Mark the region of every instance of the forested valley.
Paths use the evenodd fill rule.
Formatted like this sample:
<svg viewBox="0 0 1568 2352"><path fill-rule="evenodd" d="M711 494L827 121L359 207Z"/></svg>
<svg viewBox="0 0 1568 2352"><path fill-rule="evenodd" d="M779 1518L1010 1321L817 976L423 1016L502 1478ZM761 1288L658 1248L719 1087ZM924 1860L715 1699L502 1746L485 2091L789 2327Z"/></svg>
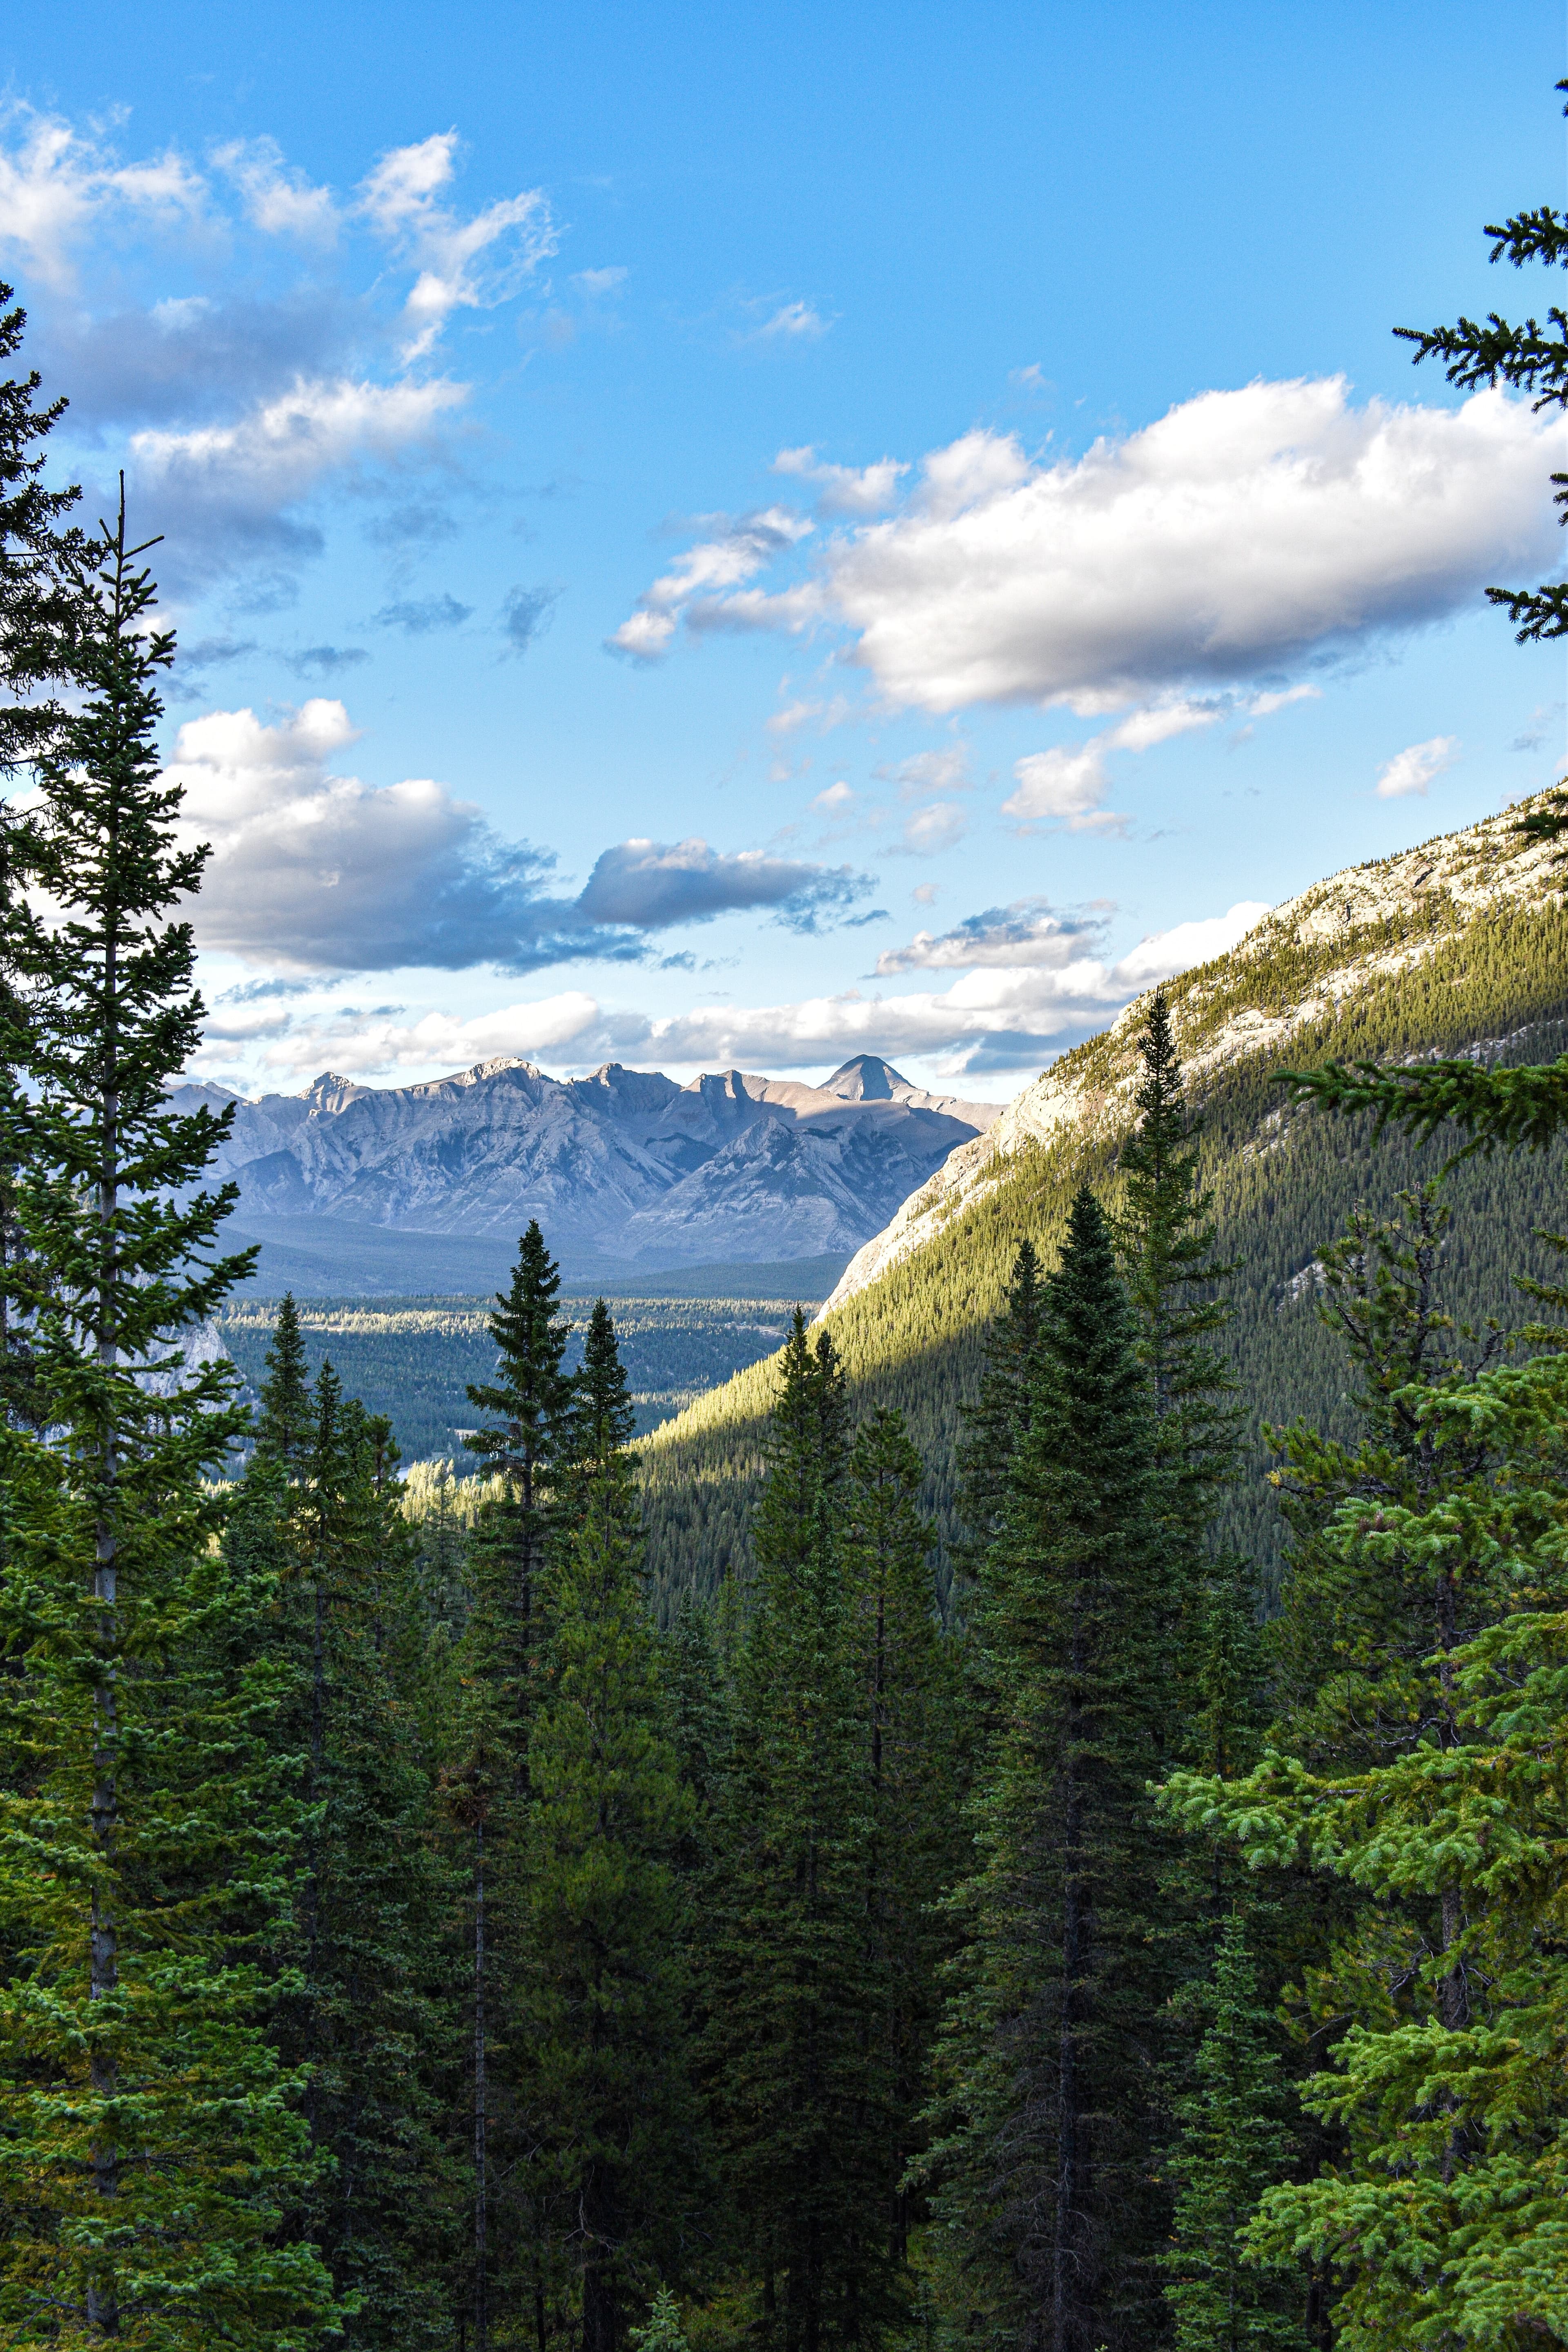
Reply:
<svg viewBox="0 0 1568 2352"><path fill-rule="evenodd" d="M1466 1209L1444 1154L1516 1170L1568 1123L1568 1064L1333 1058L1289 1081L1298 1124L1390 1153L1438 1138L1439 1171L1299 1243L1337 1369L1332 1427L1244 1391L1226 1342L1245 1272L1205 1174L1205 1112L1160 990L1132 1029L1133 1118L1034 1233L1016 1234L964 1406L940 1540L924 1459L897 1403L857 1399L833 1334L797 1313L767 1381L744 1532L714 1579L650 1580L629 1381L606 1303L586 1318L574 1370L549 1234L529 1225L471 1388L471 1508L439 1474L409 1491L390 1423L309 1359L293 1300L279 1308L249 1413L233 1364L181 1350L252 1272L223 1242L232 1190L205 1181L226 1114L168 1105L201 1033L187 904L202 880L153 740L173 646L123 505L89 538L40 472L51 412L26 376L0 387L2 760L33 785L6 804L0 1015L0 2345L411 2352L1318 2352L1568 2343L1568 1364L1561 1289L1532 1276L1512 1331L1449 1307ZM1561 879L1528 919L1549 974L1563 959ZM1554 856L1568 811L1544 795L1509 821ZM1284 1531L1268 1570L1246 1537L1267 1505Z"/></svg>

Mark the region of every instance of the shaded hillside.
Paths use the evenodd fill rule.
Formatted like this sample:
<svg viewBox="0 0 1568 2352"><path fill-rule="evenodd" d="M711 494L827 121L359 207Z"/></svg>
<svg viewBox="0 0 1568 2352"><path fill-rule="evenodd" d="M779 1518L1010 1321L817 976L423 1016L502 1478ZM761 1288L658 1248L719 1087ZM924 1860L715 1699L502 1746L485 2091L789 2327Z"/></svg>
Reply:
<svg viewBox="0 0 1568 2352"><path fill-rule="evenodd" d="M1236 950L1168 984L1174 1028L1207 1124L1205 1155L1226 1254L1244 1261L1235 1283L1234 1358L1255 1418L1342 1420L1343 1360L1314 1313L1313 1258L1360 1201L1384 1210L1395 1191L1443 1167L1441 1144L1419 1151L1386 1139L1372 1151L1369 1127L1281 1111L1277 1071L1330 1056L1398 1059L1473 1051L1492 1062L1548 1059L1568 1047L1568 928L1547 855L1519 843L1510 815L1336 877L1268 917ZM928 1465L928 1500L948 1538L955 1529L953 1448L960 1404L974 1393L986 1340L1020 1237L1028 1233L1052 1262L1071 1193L1085 1175L1115 1195L1114 1153L1129 1120L1142 1003L1061 1060L984 1137L963 1148L853 1264L826 1313L861 1409L879 1401L902 1406ZM766 1359L697 1402L646 1444L644 1477L654 1578L667 1605L685 1588L710 1589L728 1564L742 1561L758 1469L758 1438L775 1376ZM1456 1220L1447 1262L1449 1307L1461 1317L1524 1320L1510 1276L1554 1265L1531 1228L1564 1224L1562 1154L1467 1164L1447 1181ZM1258 1447L1226 1532L1271 1562L1278 1542Z"/></svg>

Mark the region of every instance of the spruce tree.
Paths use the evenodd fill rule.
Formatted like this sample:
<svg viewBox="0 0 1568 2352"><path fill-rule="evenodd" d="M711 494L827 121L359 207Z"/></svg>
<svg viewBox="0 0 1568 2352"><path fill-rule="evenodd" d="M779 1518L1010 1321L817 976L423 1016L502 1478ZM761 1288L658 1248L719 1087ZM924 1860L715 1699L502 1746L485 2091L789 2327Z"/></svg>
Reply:
<svg viewBox="0 0 1568 2352"><path fill-rule="evenodd" d="M889 2099L899 2182L889 2223L892 2249L901 2262L907 2251L911 2202L905 2179L919 2147L931 2044L940 2008L939 1970L952 1941L940 1905L958 1875L963 1852L962 1689L959 1643L941 1630L932 1563L936 1530L918 1507L923 1466L897 1410L878 1406L859 1428L850 1460L845 1545L865 1707L868 1821L868 1952L884 1987Z"/></svg>
<svg viewBox="0 0 1568 2352"><path fill-rule="evenodd" d="M976 1576L1005 1516L1012 1466L1026 1424L1028 1404L1041 1331L1041 1284L1037 1255L1027 1235L1019 1244L1004 1308L989 1334L985 1367L975 1402L961 1408L959 1465L962 1507L967 1532L960 1560L971 1578Z"/></svg>
<svg viewBox="0 0 1568 2352"><path fill-rule="evenodd" d="M584 2352L613 2352L656 2277L685 2268L704 2181L701 2139L684 2042L683 1897L675 1863L685 1806L641 1579L639 1513L627 1444L633 1418L611 1320L602 1299L595 1305L569 1411L564 1494L548 1568L539 1692L530 1728L527 1895L517 2015L520 2086L536 2209L562 2217L553 2266L574 2277Z"/></svg>
<svg viewBox="0 0 1568 2352"><path fill-rule="evenodd" d="M0 776L6 776L47 749L55 737L62 713L49 690L78 680L78 640L82 631L79 583L97 551L67 520L80 497L76 487L52 490L44 481L47 437L68 405L63 396L39 407L40 376L36 370L0 379ZM13 360L21 346L27 319L25 310L0 308L0 363ZM0 282L0 306L12 304L13 288Z"/></svg>
<svg viewBox="0 0 1568 2352"><path fill-rule="evenodd" d="M266 1376L258 1391L259 1410L255 1427L257 1451L278 1465L286 1475L296 1475L309 1454L313 1432L308 1362L293 1294L286 1292L279 1305L273 1338L265 1359Z"/></svg>
<svg viewBox="0 0 1568 2352"><path fill-rule="evenodd" d="M1244 1915L1237 1909L1226 1921L1200 2011L1204 2030L1195 2058L1194 2088L1178 2106L1180 2138L1168 2168L1174 2189L1173 2244L1162 2259L1167 2276L1165 2294L1175 2318L1176 2352L1308 2352L1298 2279L1249 2260L1246 2236L1265 2191L1287 2178L1296 2153L1288 2119L1294 2104L1283 2070L1278 2022L1260 1997Z"/></svg>
<svg viewBox="0 0 1568 2352"><path fill-rule="evenodd" d="M289 1727L305 1755L309 1822L290 1929L279 1948L299 1988L280 2017L280 2047L290 2063L310 2069L305 2110L321 2165L298 2211L298 2228L321 2249L347 2309L345 2343L405 2352L447 2340L442 2222L448 2196L437 2082L448 2053L443 1939L447 1895L431 1843L432 1775L419 1739L416 1689L422 1636L412 1538L397 1507L396 1456L387 1423L344 1399L331 1363L323 1362L311 1394L311 1424L284 1508L285 1582L274 1643L295 1675ZM268 1408L251 1475L265 1486L276 1483L282 1433L297 1406L288 1353L275 1349Z"/></svg>
<svg viewBox="0 0 1568 2352"><path fill-rule="evenodd" d="M510 1670L520 1742L525 1745L529 1654L536 1636L536 1597L551 1529L554 1483L563 1439L563 1418L572 1391L561 1369L568 1327L554 1317L560 1273L545 1246L538 1221L531 1221L521 1239L508 1293L499 1294L488 1327L499 1356L496 1380L468 1386L468 1400L496 1420L464 1442L508 1482L505 1499L487 1504L477 1536L486 1570L511 1617Z"/></svg>
<svg viewBox="0 0 1568 2352"><path fill-rule="evenodd" d="M889 2222L898 2174L898 2136L889 2041L888 1963L870 1937L868 1904L873 1827L867 1691L844 1536L847 1450L843 1377L827 1334L812 1345L798 1308L783 1357L783 1380L766 1444L767 1475L755 1521L753 1607L737 1666L734 1743L716 1829L718 1857L705 1945L708 2071L734 2217L734 2257L757 2299L759 2340L795 2352L877 2340L903 2313L903 2286Z"/></svg>
<svg viewBox="0 0 1568 2352"><path fill-rule="evenodd" d="M1158 2334L1162 2310L1156 2257L1166 2218L1152 2176L1161 2016L1170 1973L1150 1916L1164 1844L1146 1790L1164 1751L1166 1633L1162 1624L1162 1486L1150 1389L1106 1219L1087 1188L1075 1198L1060 1265L1048 1282L1026 1433L1015 1459L1006 1520L984 1565L975 1629L988 1734L970 1815L979 1863L958 1897L963 1944L938 2048L932 2202L968 2305L953 2323L1054 2352L1121 2352Z"/></svg>
<svg viewBox="0 0 1568 2352"><path fill-rule="evenodd" d="M26 1727L34 1779L25 1815L9 1808L3 1861L9 1944L26 1954L0 2002L0 2053L19 2130L0 2147L9 2229L0 2271L0 2307L17 2343L121 2338L158 2347L314 2341L330 2316L330 2286L310 2248L277 2232L310 2172L295 2093L258 2022L267 1987L256 1957L279 1900L290 1824L262 1724L279 1687L266 1663L214 1656L213 1611L252 1604L215 1549L225 1505L208 1484L243 1425L230 1370L188 1367L172 1339L210 1315L250 1262L211 1255L234 1191L193 1192L228 1122L207 1109L173 1114L164 1092L200 1037L190 924L164 919L199 885L205 853L174 845L180 792L160 782L153 737L173 639L149 624L155 591L128 541L122 507L99 573L77 581L74 660L84 695L37 757L36 874L60 912L52 925L11 907L12 957L33 1002L25 1022L5 1009L5 1059L28 1080L6 1100L3 1160L17 1171L16 1214L25 1250L5 1271L11 1301L31 1320L45 1440L12 1426L2 1433L14 1512L0 1580L6 1643L22 1669L7 1690Z"/></svg>

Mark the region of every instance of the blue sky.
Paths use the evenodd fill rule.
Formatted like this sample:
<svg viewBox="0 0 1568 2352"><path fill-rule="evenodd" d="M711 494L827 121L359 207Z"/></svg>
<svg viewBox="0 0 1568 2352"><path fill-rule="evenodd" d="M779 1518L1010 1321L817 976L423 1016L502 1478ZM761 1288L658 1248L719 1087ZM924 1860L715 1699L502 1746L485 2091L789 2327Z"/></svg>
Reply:
<svg viewBox="0 0 1568 2352"><path fill-rule="evenodd" d="M1552 778L1564 744L1561 653L1515 647L1480 585L1533 579L1560 558L1546 476L1565 462L1558 426L1497 394L1467 404L1392 338L1393 326L1546 305L1555 289L1488 268L1481 223L1563 194L1563 14L1555 5L843 7L252 6L202 7L70 5L34 18L0 125L0 265L31 311L30 356L73 402L58 455L96 497L124 464L184 648L168 713L168 751L215 861L197 917L211 1020L203 1069L246 1089L300 1087L324 1066L393 1083L511 1052L562 1071L597 1063L819 1073L865 1049L955 1091L1002 1097L1156 974L1223 945L1258 910L1337 867L1474 818Z"/></svg>

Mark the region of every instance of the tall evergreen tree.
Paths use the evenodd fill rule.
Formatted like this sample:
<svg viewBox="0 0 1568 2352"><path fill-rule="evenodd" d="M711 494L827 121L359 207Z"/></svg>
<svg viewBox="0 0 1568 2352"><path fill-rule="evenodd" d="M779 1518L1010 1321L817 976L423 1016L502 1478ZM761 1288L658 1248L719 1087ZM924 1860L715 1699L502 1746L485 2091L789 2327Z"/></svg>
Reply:
<svg viewBox="0 0 1568 2352"><path fill-rule="evenodd" d="M32 1318L47 1444L13 1427L1 1433L12 1492L26 1498L9 1528L0 1596L37 1776L25 1817L10 1808L3 1864L9 1943L28 1955L0 2003L0 2047L16 2131L0 2145L10 2231L0 2269L0 2302L15 2342L121 2340L158 2347L312 2341L329 2317L329 2284L310 2247L277 2238L281 2206L298 2197L309 2163L289 2082L261 2030L257 1939L278 1899L289 1824L259 1726L277 1684L265 1664L214 1665L210 1612L228 1574L213 1547L224 1506L207 1484L242 1426L231 1372L187 1367L170 1339L209 1316L250 1261L210 1256L234 1192L192 1192L228 1123L207 1109L174 1114L164 1090L199 1040L190 924L163 919L199 884L205 854L174 845L179 792L159 781L153 735L173 639L149 625L155 591L128 541L122 508L100 573L79 582L74 659L86 691L37 760L37 873L61 912L52 926L11 908L12 953L35 1002L31 1019L7 1022L5 1058L29 1079L6 1103L3 1159L19 1171L16 1208L26 1254L5 1270L12 1301Z"/></svg>
<svg viewBox="0 0 1568 2352"><path fill-rule="evenodd" d="M907 2176L919 2147L931 2044L940 2008L939 1969L952 1941L940 1906L958 1875L963 1849L962 1688L959 1643L941 1631L932 1564L936 1532L918 1506L923 1467L897 1410L878 1406L858 1430L850 1460L845 1538L850 1597L864 1692L868 1819L868 1950L885 1998L889 2108L899 2181L888 2227L899 2260L906 2254L910 2211Z"/></svg>
<svg viewBox="0 0 1568 2352"><path fill-rule="evenodd" d="M23 375L0 378L0 776L7 776L52 743L62 714L49 690L78 678L77 645L83 629L79 583L97 552L68 519L80 496L77 487L51 489L44 481L47 439L68 405L63 396L38 406L42 378L35 369ZM13 360L22 345L26 312L15 305L0 309L0 363ZM13 288L0 282L0 306L12 305Z"/></svg>
<svg viewBox="0 0 1568 2352"><path fill-rule="evenodd" d="M569 1328L555 1317L560 1271L546 1249L538 1221L531 1221L521 1241L508 1293L499 1296L487 1327L499 1352L496 1379L468 1387L468 1400L495 1420L464 1442L491 1468L507 1478L506 1496L486 1506L477 1539L484 1570L510 1617L510 1676L520 1746L525 1746L529 1654L536 1636L536 1598L551 1531L553 1490L564 1438L563 1421L572 1390L561 1369Z"/></svg>
<svg viewBox="0 0 1568 2352"><path fill-rule="evenodd" d="M964 1943L939 2047L933 2206L973 2302L961 2324L1047 2352L1118 2352L1159 2334L1162 2308L1155 2258L1166 2218L1151 2176L1159 2028L1168 1974L1150 1912L1163 1845L1146 1791L1163 1757L1162 1491L1149 1384L1105 1216L1086 1189L1075 1198L1061 1263L1048 1282L1026 1433L1016 1457L1006 1521L985 1562L975 1628L990 1734L971 1811L979 1864L959 1897Z"/></svg>
<svg viewBox="0 0 1568 2352"><path fill-rule="evenodd" d="M1292 2102L1282 2065L1278 2022L1259 1996L1244 1914L1237 1910L1226 1919L1201 2008L1204 2032L1196 2055L1194 2087L1179 2106L1181 2137L1169 2168L1174 2189L1173 2243L1162 2259L1167 2274L1166 2296L1176 2319L1175 2352L1307 2352L1300 2289L1290 2269L1249 2261L1246 2234L1265 2191L1288 2178L1295 2153L1288 2117Z"/></svg>
<svg viewBox="0 0 1568 2352"><path fill-rule="evenodd" d="M558 2215L554 2266L574 2276L584 2352L615 2352L630 2315L645 2306L658 2278L690 2267L705 2167L684 2042L682 1890L674 1864L685 1806L658 1666L658 1643L641 1588L638 1508L627 1444L634 1419L610 1318L602 1298L594 1309L571 1402L565 1493L547 1573L548 1601L529 1748L530 1812L526 1917L516 2032L536 2210Z"/></svg>
<svg viewBox="0 0 1568 2352"><path fill-rule="evenodd" d="M488 1328L499 1352L496 1379L469 1387L469 1398L492 1422L465 1443L506 1482L503 1493L483 1505L469 1549L470 1608L459 1668L466 1686L458 1748L447 1764L447 1817L466 1844L471 1994L468 2116L473 2154L470 2305L474 2315L475 2352L486 2352L497 2236L527 2250L526 2295L544 2352L546 2217L539 2202L540 2174L526 2165L521 2074L524 2057L504 2027L515 2006L528 1908L529 1829L528 1760L548 1559L558 1525L572 1386L561 1369L568 1327L555 1314L560 1276L536 1221L530 1221L506 1294L498 1295ZM512 2297L526 2291L515 2263L508 2273Z"/></svg>
<svg viewBox="0 0 1568 2352"><path fill-rule="evenodd" d="M718 1822L719 1856L705 1946L709 2069L724 2165L734 2205L736 2258L758 2294L760 2340L796 2352L876 2342L901 2313L903 2290L889 2220L898 2176L886 1963L868 1933L868 1900L872 1831L867 1692L843 1534L847 1445L843 1376L826 1333L812 1345L798 1308L783 1357L783 1381L767 1442L767 1474L753 1533L756 1572L752 1611L737 1668L734 1745Z"/></svg>
<svg viewBox="0 0 1568 2352"><path fill-rule="evenodd" d="M310 2071L305 2107L322 2167L299 2210L299 2228L321 2247L351 2314L343 2323L348 2344L404 2348L446 2342L447 2326L439 2225L447 2200L437 2078L447 2055L442 1947L446 1898L430 1838L431 1773L419 1742L415 1691L420 1637L412 1539L396 1505L396 1454L388 1425L348 1400L329 1361L314 1382L308 1451L297 1444L297 1475L285 1506L285 1585L275 1639L295 1671L291 1728L307 1759L305 1794L310 1814L292 1926L282 1948L300 1987L281 2019L284 2055ZM285 1431L296 1425L298 1362L281 1318L253 1475L274 1482Z"/></svg>
<svg viewBox="0 0 1568 2352"><path fill-rule="evenodd" d="M1018 1246L1004 1308L990 1332L985 1367L974 1403L961 1408L959 1469L963 1509L967 1533L960 1561L972 1579L980 1572L987 1550L1000 1530L1006 1512L1012 1469L1025 1431L1042 1328L1042 1289L1037 1254L1026 1235Z"/></svg>

